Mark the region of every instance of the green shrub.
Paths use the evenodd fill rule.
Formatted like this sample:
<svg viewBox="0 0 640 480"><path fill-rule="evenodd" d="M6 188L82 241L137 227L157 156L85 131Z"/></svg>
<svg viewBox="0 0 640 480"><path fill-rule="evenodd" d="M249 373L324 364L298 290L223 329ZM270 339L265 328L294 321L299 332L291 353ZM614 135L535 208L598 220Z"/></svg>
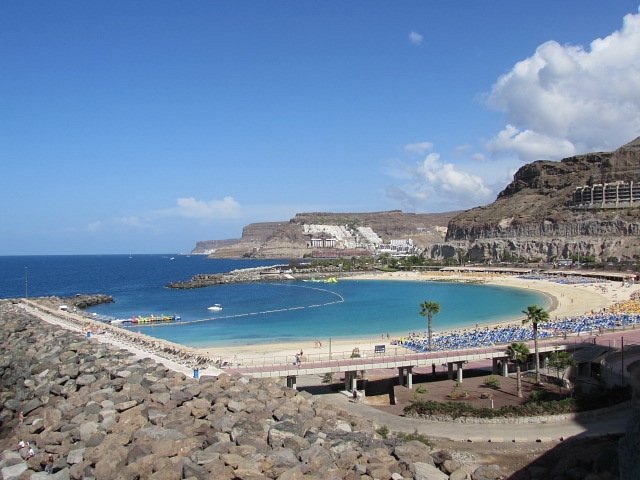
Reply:
<svg viewBox="0 0 640 480"><path fill-rule="evenodd" d="M541 390L534 392L526 404L511 406L504 406L498 409L482 408L475 408L464 402L455 402L415 401L403 409L406 414L411 414L429 416L447 415L453 418L468 417L486 418L507 417L538 416L564 414L590 410L607 407L631 399L631 388L615 387L608 390L575 398L553 399L555 394Z"/></svg>
<svg viewBox="0 0 640 480"><path fill-rule="evenodd" d="M458 382L456 382L450 393L449 392L448 397L454 400L458 400L461 399L466 398L468 397L468 393L467 391L462 389L462 383Z"/></svg>
<svg viewBox="0 0 640 480"><path fill-rule="evenodd" d="M406 442L416 440L430 447L434 446L433 442L427 437L418 433L416 429L412 434L400 433L399 432L398 437Z"/></svg>
<svg viewBox="0 0 640 480"><path fill-rule="evenodd" d="M489 375L485 381L485 385L490 388L495 389L499 389L501 385L498 377L494 375Z"/></svg>
<svg viewBox="0 0 640 480"><path fill-rule="evenodd" d="M427 389L422 385L419 385L415 390L416 393L421 394L427 393Z"/></svg>
<svg viewBox="0 0 640 480"><path fill-rule="evenodd" d="M385 425L382 426L375 430L383 439L386 439L389 433L389 430L387 426Z"/></svg>

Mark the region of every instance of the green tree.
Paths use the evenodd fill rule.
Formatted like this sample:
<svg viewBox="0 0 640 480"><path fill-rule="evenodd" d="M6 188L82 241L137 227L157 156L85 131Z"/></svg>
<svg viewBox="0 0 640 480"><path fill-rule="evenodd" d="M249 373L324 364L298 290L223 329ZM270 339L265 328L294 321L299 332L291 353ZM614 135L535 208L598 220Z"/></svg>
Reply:
<svg viewBox="0 0 640 480"><path fill-rule="evenodd" d="M541 307L537 305L531 305L527 307L527 309L522 311L526 316L521 323L525 324L531 321L533 329L535 360L535 372L536 384L540 384L540 365L539 358L538 335L538 324L545 323L549 320L549 314Z"/></svg>
<svg viewBox="0 0 640 480"><path fill-rule="evenodd" d="M432 301L424 301L420 306L420 315L427 318L428 342L428 349L431 350L432 342L432 323L433 315L439 313L440 309L440 304L436 302Z"/></svg>
<svg viewBox="0 0 640 480"><path fill-rule="evenodd" d="M528 347L525 343L521 342L515 342L508 346L506 352L510 361L514 362L516 365L517 393L517 396L521 398L522 396L521 365L527 361L528 356L530 352Z"/></svg>
<svg viewBox="0 0 640 480"><path fill-rule="evenodd" d="M561 388L562 380L564 380L565 375L568 367L573 366L576 364L575 360L572 355L568 351L562 350L556 350L549 356L549 365L556 370L556 375L559 380L561 380L559 389Z"/></svg>

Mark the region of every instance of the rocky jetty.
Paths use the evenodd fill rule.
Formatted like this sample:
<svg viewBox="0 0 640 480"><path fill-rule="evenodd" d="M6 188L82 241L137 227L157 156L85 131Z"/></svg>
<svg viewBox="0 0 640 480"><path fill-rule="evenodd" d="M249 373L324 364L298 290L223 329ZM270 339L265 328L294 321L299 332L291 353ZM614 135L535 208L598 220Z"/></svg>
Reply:
<svg viewBox="0 0 640 480"><path fill-rule="evenodd" d="M38 302L44 305L57 309L64 305L64 308L70 308L85 309L97 305L114 302L114 298L112 296L104 294L77 294L72 297L59 297L55 296L43 297L37 297Z"/></svg>
<svg viewBox="0 0 640 480"><path fill-rule="evenodd" d="M297 280L303 280L313 278L320 279L335 276L339 276L343 277L352 274L348 272L340 272L339 267L319 267L315 268L310 271L308 269L302 270L282 269L271 267L259 267L234 270L226 273L197 274L187 280L173 282L167 285L168 288L181 289L186 289L201 288L216 285L242 283L271 282Z"/></svg>
<svg viewBox="0 0 640 480"><path fill-rule="evenodd" d="M250 283L268 280L270 281L292 279L278 272L268 275L263 274L253 269L247 269L247 271L236 271L225 273L201 274L197 274L188 280L173 282L167 285L169 288L180 289L186 289L199 288L216 285L239 283Z"/></svg>
<svg viewBox="0 0 640 480"><path fill-rule="evenodd" d="M243 479L414 479L501 478L500 467L463 462L454 452L436 451L422 442L384 439L377 434L372 421L351 415L308 394L285 388L273 380L255 380L237 376L204 377L197 381L172 371L150 359L136 360L127 350L119 350L86 337L45 324L12 302L0 302L0 341L2 348L0 355L0 471L4 480L49 478L54 479Z"/></svg>

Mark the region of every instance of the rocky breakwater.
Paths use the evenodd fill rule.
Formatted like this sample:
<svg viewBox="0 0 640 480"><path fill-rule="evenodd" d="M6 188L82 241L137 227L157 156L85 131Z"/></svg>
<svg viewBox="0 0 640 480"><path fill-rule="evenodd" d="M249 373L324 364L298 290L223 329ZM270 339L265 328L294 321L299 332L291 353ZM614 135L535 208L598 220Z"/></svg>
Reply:
<svg viewBox="0 0 640 480"><path fill-rule="evenodd" d="M465 463L453 452L437 451L418 441L385 440L375 432L373 422L348 414L339 407L281 386L273 380L257 380L225 375L201 378L197 381L170 370L150 359L137 360L128 352L41 322L8 301L0 304L0 383L0 469L3 479L187 479L395 479L502 479L499 467Z"/></svg>
<svg viewBox="0 0 640 480"><path fill-rule="evenodd" d="M342 272L338 267L328 266L326 267L314 267L313 269L293 270L288 268L284 270L272 267L257 267L233 270L227 273L196 274L191 279L184 281L179 281L168 284L167 288L184 289L201 288L216 285L242 283L271 282L312 279L313 278L322 279L332 277L341 277L350 276L352 272Z"/></svg>
<svg viewBox="0 0 640 480"><path fill-rule="evenodd" d="M196 274L191 279L184 281L179 281L168 284L168 288L185 289L200 288L215 285L239 283L253 283L263 281L290 280L295 279L291 274L282 272L278 270L274 270L269 267L258 267L254 268L239 269L224 273Z"/></svg>

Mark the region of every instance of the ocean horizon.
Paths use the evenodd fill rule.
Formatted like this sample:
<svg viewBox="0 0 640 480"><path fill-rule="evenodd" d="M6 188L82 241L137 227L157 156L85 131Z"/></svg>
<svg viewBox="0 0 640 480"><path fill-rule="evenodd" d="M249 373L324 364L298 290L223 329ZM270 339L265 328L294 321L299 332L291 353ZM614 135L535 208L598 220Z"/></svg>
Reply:
<svg viewBox="0 0 640 480"><path fill-rule="evenodd" d="M442 310L433 319L435 332L522 318L522 310L533 303L549 308L549 298L540 292L481 284L469 284L442 282L341 279L333 284L293 281L222 285L186 290L169 289L165 286L174 281L185 280L198 273L221 273L236 269L287 263L284 259L260 260L209 259L202 255L150 254L146 255L104 255L0 256L0 298L54 296L69 297L79 294L101 293L113 296L115 302L90 308L88 312L124 319L140 315L179 315L182 322L131 328L148 335L193 347L253 345L314 340L399 336L426 331L426 318L419 316L420 304L426 300L439 302ZM219 303L223 309L214 313L207 308Z"/></svg>

